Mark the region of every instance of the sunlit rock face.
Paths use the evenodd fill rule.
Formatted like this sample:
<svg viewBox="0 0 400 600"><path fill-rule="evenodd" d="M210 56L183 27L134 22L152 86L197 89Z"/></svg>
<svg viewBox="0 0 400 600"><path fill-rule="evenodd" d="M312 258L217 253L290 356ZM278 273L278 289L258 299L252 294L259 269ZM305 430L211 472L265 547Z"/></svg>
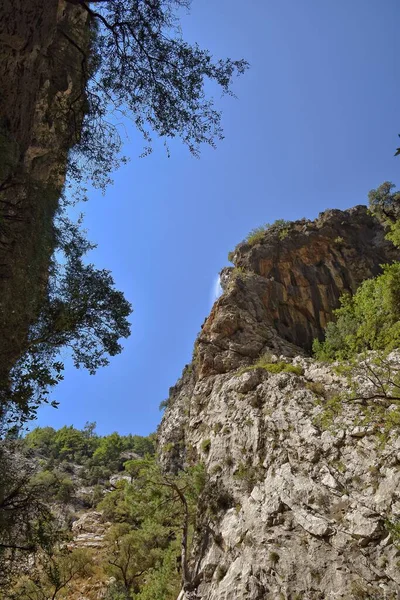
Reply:
<svg viewBox="0 0 400 600"><path fill-rule="evenodd" d="M224 269L220 276L223 294L215 303L195 343L193 360L171 391L169 403L157 435L163 468L174 472L188 464L204 462L209 480L199 502L199 519L193 553L193 568L198 574L197 598L204 600L347 600L353 598L396 599L400 585L400 553L386 525L388 517L400 516L400 442L395 430L382 448L379 428L362 426L362 411L358 403L345 404L341 418L332 429L322 427L318 419L326 399L347 391L347 383L332 368L307 357L314 337L320 336L343 291L352 292L365 279L379 273L380 265L398 258L397 250L385 240L381 224L361 206L347 211L326 211L314 222L302 220L293 224L285 236L270 230L255 245L240 244L234 252L234 268ZM264 352L269 352L271 361L289 361L298 372L274 374L262 369L246 370Z"/></svg>
<svg viewBox="0 0 400 600"><path fill-rule="evenodd" d="M81 108L84 98L83 87L82 54L78 47L85 48L87 40L87 12L65 0L1 0L0 10L0 222L0 382L23 350L29 327L36 318L45 292L54 237L52 224L65 174L65 166L68 149L79 131ZM72 99L74 110L68 110ZM67 39L73 38L75 46Z"/></svg>
<svg viewBox="0 0 400 600"><path fill-rule="evenodd" d="M331 210L322 213L316 221L301 220L293 223L285 234L278 230L267 231L262 239L252 246L246 243L239 244L234 253L235 268L223 269L220 278L224 293L215 304L203 327L197 342L200 370L200 375L223 372L259 355L262 350L270 348L279 353L294 354L293 344L309 353L314 338L321 337L324 328L332 316L332 311L339 306L339 297L344 291L353 292L363 280L380 273L380 265L390 262L399 257L399 252L384 238L385 234L382 224L369 214L365 206L358 206L347 211Z"/></svg>

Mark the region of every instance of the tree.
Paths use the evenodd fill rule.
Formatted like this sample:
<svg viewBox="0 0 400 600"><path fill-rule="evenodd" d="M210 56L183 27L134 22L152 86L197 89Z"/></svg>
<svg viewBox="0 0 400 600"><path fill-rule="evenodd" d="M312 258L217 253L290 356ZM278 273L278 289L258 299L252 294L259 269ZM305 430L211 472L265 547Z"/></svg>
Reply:
<svg viewBox="0 0 400 600"><path fill-rule="evenodd" d="M24 455L23 447L20 441L9 441L0 443L0 589L7 589L16 561L22 555L29 555L41 549L49 550L56 541L60 539L61 533L48 505L47 501L52 490L53 478L34 479L37 475L35 463Z"/></svg>
<svg viewBox="0 0 400 600"><path fill-rule="evenodd" d="M323 342L316 340L313 347L317 357L324 360L347 359L354 358L357 354L370 350L382 351L387 352L400 347L400 261L389 265L382 265L382 274L364 281L353 296L346 294L340 298L341 307L334 311L334 320L327 325ZM369 203L370 211L383 221L387 229L386 238L390 240L395 246L400 247L400 192L393 193L394 184L385 181L381 186L369 192Z"/></svg>
<svg viewBox="0 0 400 600"><path fill-rule="evenodd" d="M79 67L83 72L82 87L60 106L58 118L68 124L70 136L65 145L70 148L67 171L69 183L64 193L55 230L55 252L47 294L39 317L30 329L23 352L0 391L0 420L4 428L32 419L41 403L49 401L49 391L63 379L63 362L58 359L61 348L69 348L76 366L87 368L91 374L108 363L108 356L113 356L121 351L120 339L130 334L127 318L132 308L120 292L116 290L110 273L85 263L82 257L94 246L87 241L77 225L70 222L63 211L73 195L70 185L85 195L85 183L88 179L103 190L110 180L110 173L120 162L121 139L116 124L121 115L132 119L145 138L145 153L150 151L152 131L166 140L180 137L196 157L202 143L215 145L216 140L222 139L221 115L206 92L206 83L211 81L225 93L230 95L233 76L243 74L248 66L245 60L214 59L208 51L184 41L179 28L179 13L191 5L189 0L69 0L71 4L79 5L88 18L89 28L85 36L71 23L67 31L65 22L60 32L82 57ZM60 261L55 260L60 253L65 255ZM45 234L53 239L53 231Z"/></svg>
<svg viewBox="0 0 400 600"><path fill-rule="evenodd" d="M116 431L108 436L102 437L93 455L93 460L95 464L100 464L108 466L111 468L119 469L120 464L122 465L121 453L124 445L122 438Z"/></svg>
<svg viewBox="0 0 400 600"><path fill-rule="evenodd" d="M357 290L354 296L344 295L341 299L341 307L334 312L335 321L329 323L326 329L324 342L316 341L313 346L318 358L323 359L347 359L367 350L381 350L389 351L400 346L400 263L397 262L391 265L384 265L382 275L364 281Z"/></svg>
<svg viewBox="0 0 400 600"><path fill-rule="evenodd" d="M400 192L392 192L396 188L395 184L387 181L383 183L376 189L371 190L368 195L370 211L389 225L395 222L400 216Z"/></svg>
<svg viewBox="0 0 400 600"><path fill-rule="evenodd" d="M106 518L118 524L111 529L108 540L107 561L109 570L126 592L137 594L139 598L149 598L148 581L152 582L149 589L158 594L152 597L167 600L175 598L182 584L187 592L191 593L197 582L195 571L190 563L190 551L194 530L197 502L205 482L204 469L200 465L176 476L163 475L153 456L129 462L127 467L134 478L132 485L121 481L116 490L106 495L100 506Z"/></svg>
<svg viewBox="0 0 400 600"><path fill-rule="evenodd" d="M37 570L32 573L28 576L22 576L14 586L10 596L12 600L55 600L61 597L68 598L73 591L73 584L78 577L88 577L92 571L92 557L88 551L81 549L77 549L70 551L67 549L62 549L57 552L46 553L40 556Z"/></svg>
<svg viewBox="0 0 400 600"><path fill-rule="evenodd" d="M226 59L214 60L210 52L184 41L179 26L179 12L190 7L191 0L96 0L91 2L84 0L67 0L71 3L78 5L87 13L92 32L91 41L83 48L71 32L62 32L71 44L81 52L86 85L79 94L86 97L86 112L82 128L72 132L78 144L70 162L70 170L81 180L83 163L91 171L95 182L102 187L109 179L109 174L119 160L115 159L122 145L117 127L107 115L114 112L130 117L144 137L146 144L145 154L151 150L151 131L165 139L180 137L194 155L198 155L200 145L204 143L215 145L216 140L222 139L221 115L206 92L205 85L207 80L214 82L227 94L232 94L231 86L234 75L244 73L248 66L247 61ZM81 97L71 99L68 110L73 111Z"/></svg>
<svg viewBox="0 0 400 600"><path fill-rule="evenodd" d="M28 448L31 448L41 456L48 458L54 457L55 448L55 444L56 430L51 427L37 427L34 429L25 436L25 442Z"/></svg>
<svg viewBox="0 0 400 600"><path fill-rule="evenodd" d="M12 370L7 387L0 389L0 405L3 409L3 420L6 424L23 423L34 417L41 403L48 403L49 392L63 377L64 363L58 359L62 348L69 348L76 368L84 367L93 375L98 368L108 364L110 356L114 356L121 352L120 338L127 338L130 334L130 325L127 319L131 312L131 306L122 293L114 288L114 282L109 271L97 269L91 264L85 264L83 256L94 246L85 239L78 226L62 216L58 224L57 235L59 253L53 260L47 295L38 319L32 326L29 333L26 350Z"/></svg>

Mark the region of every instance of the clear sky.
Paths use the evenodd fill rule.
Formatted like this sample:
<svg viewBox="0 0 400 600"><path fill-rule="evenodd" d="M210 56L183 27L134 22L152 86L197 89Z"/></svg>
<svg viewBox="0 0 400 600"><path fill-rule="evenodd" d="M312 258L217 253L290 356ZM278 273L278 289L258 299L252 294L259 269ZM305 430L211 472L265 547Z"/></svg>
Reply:
<svg viewBox="0 0 400 600"><path fill-rule="evenodd" d="M118 172L105 197L93 192L89 203L83 206L89 238L99 244L90 259L99 267L111 269L117 284L134 306L131 337L125 344L125 351L94 377L68 366L64 380L52 396L62 403L57 410L46 407L40 410L38 424L58 427L69 423L81 428L87 420L97 421L99 433L147 433L154 431L160 419L159 406L191 357L194 339L210 310L212 290L219 270L228 264L227 254L253 227L278 219L313 218L325 208L346 208L366 201L368 191L387 179L399 184L400 158L393 158L400 131L400 54L398 49L400 6L398 0L193 0L191 15L184 18L183 27L186 38L210 49L217 57L247 58L252 69L234 85L238 99L216 98L224 113L225 140L214 150L204 147L200 161L194 158L178 143L171 144L172 156L168 159L160 143L149 158L139 159L141 144L140 136L131 130L124 150L132 161Z"/></svg>

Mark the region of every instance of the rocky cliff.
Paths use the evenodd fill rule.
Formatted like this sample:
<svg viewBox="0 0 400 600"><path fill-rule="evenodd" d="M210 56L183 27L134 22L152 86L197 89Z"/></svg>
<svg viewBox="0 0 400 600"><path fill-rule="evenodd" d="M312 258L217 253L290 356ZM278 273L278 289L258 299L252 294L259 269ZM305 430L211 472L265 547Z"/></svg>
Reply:
<svg viewBox="0 0 400 600"><path fill-rule="evenodd" d="M326 211L315 222L297 221L284 229L270 228L255 244L241 243L234 252L234 268L224 269L221 276L224 292L214 305L195 344L194 359L171 392L168 406L159 430L159 445L164 468L174 472L186 464L203 461L210 479L199 503L199 517L191 567L198 577L194 597L207 600L394 599L400 597L400 550L388 524L400 516L400 441L396 427L382 444L379 422L373 427L363 426L361 406L353 401L344 405L339 418L332 416L329 423L322 417L331 398L347 389L347 382L330 367L307 357L313 338L320 336L343 291L353 292L361 281L378 273L381 264L398 258L395 248L385 241L382 226L362 205L347 211ZM256 360L267 352L268 368L256 368Z"/></svg>
<svg viewBox="0 0 400 600"><path fill-rule="evenodd" d="M0 382L5 379L10 368L25 348L25 341L29 327L36 318L46 288L50 257L54 247L53 221L64 179L68 149L76 141L80 123L84 84L81 66L82 57L78 48L71 41L71 36L85 47L87 13L63 0L2 0L0 12L0 258Z"/></svg>

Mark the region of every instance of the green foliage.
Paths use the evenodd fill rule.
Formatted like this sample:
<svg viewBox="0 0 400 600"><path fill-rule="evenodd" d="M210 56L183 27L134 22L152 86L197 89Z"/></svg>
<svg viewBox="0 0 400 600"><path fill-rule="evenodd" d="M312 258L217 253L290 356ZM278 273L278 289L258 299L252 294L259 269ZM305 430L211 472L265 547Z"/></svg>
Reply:
<svg viewBox="0 0 400 600"><path fill-rule="evenodd" d="M102 188L110 181L110 172L118 166L121 141L119 130L109 115L117 111L131 118L143 136L146 144L143 154L151 152L152 132L166 140L179 137L196 157L199 153L199 146L204 143L214 146L216 141L222 139L221 114L215 108L212 97L206 93L207 82L212 81L226 94L232 95L231 87L234 76L243 74L248 67L247 61L226 59L214 60L210 52L184 40L180 31L178 13L179 6L189 8L190 0L162 0L156 3L115 0L96 4L93 8L87 3L81 4L89 14L92 31L89 55L82 47L82 66L87 82L85 93L85 113L82 130L72 132L73 140L79 142L72 153L70 170L80 182L88 172L93 183ZM71 43L79 47L79 40L71 33ZM72 105L66 109L71 112L76 108ZM70 114L60 116L71 119Z"/></svg>
<svg viewBox="0 0 400 600"><path fill-rule="evenodd" d="M348 388L346 392L330 396L326 395L318 400L321 410L315 420L316 424L323 429L331 429L336 426L340 428L340 416L346 403L358 402L357 417L353 425L375 429L377 438L382 446L395 431L400 429L400 370L396 356L392 357L383 352L361 353L355 357L341 363L335 369L339 375L346 377Z"/></svg>
<svg viewBox="0 0 400 600"><path fill-rule="evenodd" d="M209 439L204 439L201 444L201 448L205 453L209 453L209 452L211 448L211 440Z"/></svg>
<svg viewBox="0 0 400 600"><path fill-rule="evenodd" d="M244 240L246 244L254 245L263 239L266 232L269 231L277 231L279 239L285 239L289 233L290 227L292 222L282 219L277 219L273 224L267 223L252 230Z"/></svg>
<svg viewBox="0 0 400 600"><path fill-rule="evenodd" d="M51 427L42 427L44 428L37 427L32 431L27 434L25 438L25 442L28 447L33 449L37 451L39 455L50 458L53 454L53 451L55 447L55 442L56 430Z"/></svg>
<svg viewBox="0 0 400 600"><path fill-rule="evenodd" d="M248 460L247 462L240 462L238 466L233 475L234 479L244 482L246 489L250 492L254 487L262 478L264 475L264 471L262 465L255 466L251 464Z"/></svg>
<svg viewBox="0 0 400 600"><path fill-rule="evenodd" d="M383 273L377 277L366 280L360 286L353 297L347 295L341 296L341 307L334 312L334 321L327 324L324 341L315 340L313 346L316 357L321 360L346 360L354 358L360 353L372 350L383 352L388 352L400 346L400 262L389 265L382 265ZM384 182L381 186L369 192L369 206L371 213L381 220L387 228L387 238L397 246L400 246L400 192L394 192L395 185L389 182Z"/></svg>
<svg viewBox="0 0 400 600"><path fill-rule="evenodd" d="M32 477L31 481L31 485L38 488L42 488L45 493L42 495L48 500L50 499L57 500L62 503L67 503L72 499L75 488L73 481L68 477L56 471L43 470L39 472Z"/></svg>
<svg viewBox="0 0 400 600"><path fill-rule="evenodd" d="M341 307L334 312L335 320L327 325L324 342L314 341L313 349L318 359L323 360L348 359L365 350L391 350L400 346L400 263L383 266L383 274L375 278L364 281L353 297L346 295L341 298Z"/></svg>
<svg viewBox="0 0 400 600"><path fill-rule="evenodd" d="M78 368L84 367L93 375L98 368L108 364L110 356L114 356L123 350L119 338L127 338L130 333L130 325L127 318L131 312L131 305L127 302L122 293L114 289L114 283L109 271L96 269L92 264L86 264L83 259L86 252L93 247L84 237L77 226L61 216L57 236L61 259L57 260L58 254L54 257L48 286L47 299L43 302L40 316L30 329L26 350L11 371L8 387L0 390L0 403L8 408L7 418L10 423L26 421L34 417L40 404L49 402L49 392L63 377L64 363L58 359L61 349L66 347L70 349L74 365Z"/></svg>
<svg viewBox="0 0 400 600"><path fill-rule="evenodd" d="M179 551L177 541L170 543L169 547L164 551L161 559L155 567L150 569L145 584L140 592L136 595L137 600L174 600L178 597L181 586L181 577L178 569L179 563L176 558L179 558Z"/></svg>
<svg viewBox="0 0 400 600"><path fill-rule="evenodd" d="M393 541L394 545L400 550L400 520L393 517L386 520L385 525L386 530L391 534Z"/></svg>
<svg viewBox="0 0 400 600"><path fill-rule="evenodd" d="M326 402L321 402L321 399L319 402L321 406L321 412L315 417L314 421L317 426L324 430L331 429L334 425L336 418L342 413L343 409L343 400L342 396L336 394L327 399Z"/></svg>
<svg viewBox="0 0 400 600"><path fill-rule="evenodd" d="M77 549L71 551L64 549L55 553L45 554L41 556L39 567L35 573L31 573L29 577L24 575L16 582L10 595L10 600L46 600L49 598L55 600L62 597L66 598L75 591L74 586L75 581L80 577L89 577L92 572L92 558L90 554L87 550Z"/></svg>
<svg viewBox="0 0 400 600"><path fill-rule="evenodd" d="M265 225L259 226L251 230L247 236L244 241L248 244L252 246L261 241L264 237L265 232L271 227L271 224L267 223Z"/></svg>
<svg viewBox="0 0 400 600"><path fill-rule="evenodd" d="M124 448L123 439L116 431L110 435L101 438L100 442L93 455L93 462L100 464L105 464L118 470L121 460L120 456Z"/></svg>
<svg viewBox="0 0 400 600"><path fill-rule="evenodd" d="M160 402L159 406L159 410L162 411L164 411L167 407L168 409L170 399L168 398Z"/></svg>
<svg viewBox="0 0 400 600"><path fill-rule="evenodd" d="M32 283L45 281L49 255L54 251L47 294L38 319L30 329L26 347L22 348L20 358L0 391L0 415L4 428L33 419L40 404L50 402L49 393L63 378L64 363L59 357L63 347L71 350L75 366L86 368L92 374L121 351L120 339L130 335L128 317L132 308L121 292L116 290L110 273L85 262L82 258L92 247L80 230L81 218L74 224L66 217L65 206L86 195L88 182L103 190L111 181L110 173L126 160L120 157L121 137L113 115L117 112L132 119L145 141L144 155L151 151L153 132L165 140L179 137L196 157L203 143L213 145L222 138L221 115L207 91L210 80L223 92L232 96L231 87L235 76L243 74L249 66L245 60L214 59L210 52L184 40L179 27L179 12L182 7L189 8L190 0L163 0L156 2L138 2L134 0L115 0L111 2L98 2L94 8L89 2L78 2L87 14L89 27L83 37L81 27L71 26L61 32L73 51L79 53L77 82L82 81L81 87L52 108L52 118L68 135L59 157L61 176L36 193L43 210L36 229L38 252L29 260ZM18 162L21 152L0 123L0 191L9 184L8 177ZM66 151L68 181L59 204L60 189Z"/></svg>
<svg viewBox="0 0 400 600"><path fill-rule="evenodd" d="M325 398L328 394L327 395L327 390L322 382L312 381L306 383L306 388L308 389L318 397L322 397Z"/></svg>
<svg viewBox="0 0 400 600"><path fill-rule="evenodd" d="M83 429L79 430L71 426L65 426L57 431L50 427L36 428L27 434L23 440L26 447L33 450L37 456L46 460L47 465L42 474L49 471L59 479L64 477L63 489L66 494L68 485L65 480L65 475L61 475L61 469L73 463L85 467L78 473L88 486L107 481L112 473L123 469L130 452L137 456L154 455L155 451L155 440L153 434L147 437L135 435L122 436L115 432L107 436L100 437L95 432L96 423L87 423Z"/></svg>
<svg viewBox="0 0 400 600"><path fill-rule="evenodd" d="M134 474L134 480L131 485L126 482L107 494L99 506L105 517L114 523L107 537L106 560L108 574L116 578L116 585L126 593L145 600L152 598L170 600L175 599L181 583L177 567L180 563L180 544L183 534L182 524L185 519L185 507L180 498L180 493L184 493L188 509L189 526L188 541L192 540L198 498L205 484L205 470L200 464L174 477L162 474L154 458L129 461L129 471Z"/></svg>
<svg viewBox="0 0 400 600"><path fill-rule="evenodd" d="M253 365L247 366L240 369L237 374L238 376L250 370L262 369L272 374L285 373L291 373L295 375L300 376L304 374L304 370L301 366L288 363L280 361L276 362L270 362L270 354L268 353L259 358Z"/></svg>
<svg viewBox="0 0 400 600"><path fill-rule="evenodd" d="M370 211L386 224L389 225L394 223L400 218L400 192L393 192L396 186L390 182L385 182L376 189L371 190L368 195L369 201L369 207Z"/></svg>

